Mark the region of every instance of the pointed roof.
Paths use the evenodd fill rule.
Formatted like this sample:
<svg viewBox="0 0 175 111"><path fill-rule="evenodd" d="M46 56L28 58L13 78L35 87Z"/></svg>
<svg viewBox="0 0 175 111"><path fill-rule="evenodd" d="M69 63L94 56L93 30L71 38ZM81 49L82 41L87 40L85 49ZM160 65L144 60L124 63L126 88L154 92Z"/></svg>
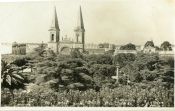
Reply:
<svg viewBox="0 0 175 111"><path fill-rule="evenodd" d="M54 5L54 11L51 24L51 29L55 29L60 30L59 28L57 15L56 8Z"/></svg>
<svg viewBox="0 0 175 111"><path fill-rule="evenodd" d="M78 27L83 30L84 30L84 25L82 13L81 7L81 5L78 13L78 17L77 26Z"/></svg>

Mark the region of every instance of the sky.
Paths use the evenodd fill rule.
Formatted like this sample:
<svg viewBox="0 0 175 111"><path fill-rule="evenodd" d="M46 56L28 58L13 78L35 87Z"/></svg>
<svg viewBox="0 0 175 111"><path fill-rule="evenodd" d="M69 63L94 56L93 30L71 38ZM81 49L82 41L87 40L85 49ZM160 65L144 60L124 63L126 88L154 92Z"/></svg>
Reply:
<svg viewBox="0 0 175 111"><path fill-rule="evenodd" d="M0 38L1 42L6 42L10 43L15 41L21 43L41 43L42 41L46 43L49 41L49 28L51 24L53 9L55 5L57 11L59 26L61 31L60 33L61 37L65 37L65 35L73 39L75 39L74 29L76 26L79 8L80 4L81 6L83 15L85 30L85 43L102 43L106 42L120 45L130 43L141 45L145 44L145 42L149 40L153 40L156 45L160 45L164 41L168 41L174 44L173 42L175 37L175 0L68 0L50 1L44 0L46 1L41 1L33 2L35 1L25 2L0 2Z"/></svg>

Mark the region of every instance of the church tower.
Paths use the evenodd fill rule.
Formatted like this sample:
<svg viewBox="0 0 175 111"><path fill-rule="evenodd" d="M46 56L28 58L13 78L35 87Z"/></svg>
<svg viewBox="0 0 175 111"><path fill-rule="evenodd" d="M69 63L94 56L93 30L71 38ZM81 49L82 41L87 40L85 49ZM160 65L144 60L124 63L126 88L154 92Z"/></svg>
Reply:
<svg viewBox="0 0 175 111"><path fill-rule="evenodd" d="M56 9L56 7L54 7L53 18L52 19L51 26L49 30L50 35L49 36L50 38L48 39L50 39L48 43L48 48L52 50L57 53L58 51L58 44L60 40L60 31L58 21Z"/></svg>
<svg viewBox="0 0 175 111"><path fill-rule="evenodd" d="M80 7L78 14L78 18L77 25L74 31L75 31L76 38L76 42L79 43L83 44L82 45L82 48L84 52L85 42L85 30L84 26L82 13L81 6Z"/></svg>

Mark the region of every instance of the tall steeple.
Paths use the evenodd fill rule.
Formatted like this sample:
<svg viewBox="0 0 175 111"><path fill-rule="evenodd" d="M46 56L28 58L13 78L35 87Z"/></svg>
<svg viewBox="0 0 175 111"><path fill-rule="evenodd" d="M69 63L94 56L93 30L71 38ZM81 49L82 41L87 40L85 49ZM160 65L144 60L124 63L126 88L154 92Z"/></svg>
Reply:
<svg viewBox="0 0 175 111"><path fill-rule="evenodd" d="M56 53L58 53L58 46L60 39L60 31L58 21L56 9L56 7L54 7L53 16L51 23L51 25L49 29L49 34L50 32L49 36L49 40L50 39L48 43L48 48L52 50Z"/></svg>
<svg viewBox="0 0 175 111"><path fill-rule="evenodd" d="M53 16L51 24L51 27L49 28L54 29L60 30L59 27L58 20L57 16L56 7L54 6Z"/></svg>
<svg viewBox="0 0 175 111"><path fill-rule="evenodd" d="M76 38L76 42L79 43L83 44L82 45L83 50L84 52L85 37L85 30L84 26L83 17L82 13L81 6L80 6L78 14L78 20L77 18L78 22L77 20L77 25L74 31L75 31Z"/></svg>
<svg viewBox="0 0 175 111"><path fill-rule="evenodd" d="M60 31L58 21L56 9L56 7L54 7L53 16L51 23L50 30L49 28L50 36L50 42L59 42L60 36Z"/></svg>
<svg viewBox="0 0 175 111"><path fill-rule="evenodd" d="M77 27L78 27L82 30L86 30L84 29L84 25L82 13L81 6L80 7L78 15Z"/></svg>

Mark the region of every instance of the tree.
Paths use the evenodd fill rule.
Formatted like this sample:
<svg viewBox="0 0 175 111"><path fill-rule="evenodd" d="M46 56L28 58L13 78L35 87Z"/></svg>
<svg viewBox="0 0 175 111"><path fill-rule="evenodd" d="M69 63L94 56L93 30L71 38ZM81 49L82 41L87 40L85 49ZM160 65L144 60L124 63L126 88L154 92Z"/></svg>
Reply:
<svg viewBox="0 0 175 111"><path fill-rule="evenodd" d="M154 47L154 45L153 41L147 41L144 46L145 47L149 47L147 46Z"/></svg>
<svg viewBox="0 0 175 111"><path fill-rule="evenodd" d="M168 59L167 62L170 67L170 68L174 68L174 57L168 57L170 58L166 58Z"/></svg>
<svg viewBox="0 0 175 111"><path fill-rule="evenodd" d="M133 82L140 82L144 79L143 78L140 73L139 74L138 68L137 68L132 64L128 64L122 68L121 71L122 72L126 75L127 75L129 80Z"/></svg>
<svg viewBox="0 0 175 111"><path fill-rule="evenodd" d="M172 46L168 41L164 41L161 45L160 48L163 50L167 51L171 51L172 50Z"/></svg>
<svg viewBox="0 0 175 111"><path fill-rule="evenodd" d="M83 56L81 52L80 53L79 49L75 48L77 49L73 49L70 54L72 58L83 58Z"/></svg>
<svg viewBox="0 0 175 111"><path fill-rule="evenodd" d="M91 64L90 70L89 68L91 74L92 74L94 82L98 85L101 86L105 85L105 84L113 82L113 79L110 77L115 75L115 73L116 67L114 65L104 64L93 64L92 66Z"/></svg>
<svg viewBox="0 0 175 111"><path fill-rule="evenodd" d="M151 71L155 69L156 67L156 65L159 61L159 55L157 54L149 54L141 53L137 53L137 55L135 61L133 63L135 67L138 67L139 72L140 70L149 69Z"/></svg>
<svg viewBox="0 0 175 111"><path fill-rule="evenodd" d="M136 50L136 46L134 44L130 43L129 43L125 45L120 47L120 50Z"/></svg>
<svg viewBox="0 0 175 111"><path fill-rule="evenodd" d="M91 64L91 63L94 64L108 64L112 65L113 61L112 55L108 54L102 54L104 55L100 54L98 55L86 55L85 58L86 61Z"/></svg>
<svg viewBox="0 0 175 111"><path fill-rule="evenodd" d="M28 63L27 59L24 57L21 58L19 57L15 59L12 63L18 66L19 67L23 66L27 63Z"/></svg>
<svg viewBox="0 0 175 111"><path fill-rule="evenodd" d="M161 49L157 46L155 46L156 51L159 51Z"/></svg>
<svg viewBox="0 0 175 111"><path fill-rule="evenodd" d="M97 64L108 64L112 65L113 59L112 61L112 56L107 54L103 55L98 55Z"/></svg>
<svg viewBox="0 0 175 111"><path fill-rule="evenodd" d="M127 76L126 75L122 75L121 77L120 75L119 82L121 84L126 85L127 83Z"/></svg>
<svg viewBox="0 0 175 111"><path fill-rule="evenodd" d="M56 60L48 60L44 59L43 61L38 63L37 65L38 69L38 75L41 75L36 78L36 83L39 84L43 84L52 80L57 80L57 82L52 82L53 84L51 85L55 87L55 89L58 89L60 85L63 85L65 89L66 88L71 88L66 86L75 86L75 87L77 86L72 84L76 83L80 83L84 85L84 89L89 88L87 87L92 87L93 83L94 83L92 78L89 72L87 65L87 63L80 58L66 58L66 60L60 60L60 58L56 58Z"/></svg>
<svg viewBox="0 0 175 111"><path fill-rule="evenodd" d="M174 78L174 58L172 57L167 57L166 59L162 60L160 66L159 71L160 69L161 74L159 78L160 80L161 78L162 82L165 82L166 83L165 87L169 89L172 88L173 88Z"/></svg>
<svg viewBox="0 0 175 111"><path fill-rule="evenodd" d="M76 87L75 83L79 83L83 84L83 87L80 88L80 90L84 89L84 90L93 86L94 83L92 77L86 64L87 64L86 62L80 59L72 59L68 60L62 61L62 63L59 63L58 67L60 67L60 69L61 69L59 74L60 74L62 80L64 85L68 88L71 88L68 86L72 86ZM80 86L77 86L78 90L79 89L78 87ZM76 89L75 87L74 89Z"/></svg>
<svg viewBox="0 0 175 111"><path fill-rule="evenodd" d="M113 64L119 63L117 64L121 65L119 66L122 67L129 63L134 61L136 59L136 55L134 54L129 53L125 54L126 53L121 53L116 55L115 55L113 59Z"/></svg>
<svg viewBox="0 0 175 111"><path fill-rule="evenodd" d="M141 76L142 76L144 80L149 81L154 81L158 76L157 72L158 73L157 71L156 71L142 70L141 72L140 70Z"/></svg>
<svg viewBox="0 0 175 111"><path fill-rule="evenodd" d="M1 62L1 81L2 79L1 84L2 88L8 88L11 94L12 94L12 98L14 101L14 92L13 94L14 89L21 89L19 88L23 89L25 88L25 84L23 84L27 81L26 80L20 72L19 74L19 70L12 67L12 65L7 63L8 62L2 61Z"/></svg>
<svg viewBox="0 0 175 111"><path fill-rule="evenodd" d="M162 76L164 82L173 83L174 83L174 71L167 71L163 74L163 78Z"/></svg>

